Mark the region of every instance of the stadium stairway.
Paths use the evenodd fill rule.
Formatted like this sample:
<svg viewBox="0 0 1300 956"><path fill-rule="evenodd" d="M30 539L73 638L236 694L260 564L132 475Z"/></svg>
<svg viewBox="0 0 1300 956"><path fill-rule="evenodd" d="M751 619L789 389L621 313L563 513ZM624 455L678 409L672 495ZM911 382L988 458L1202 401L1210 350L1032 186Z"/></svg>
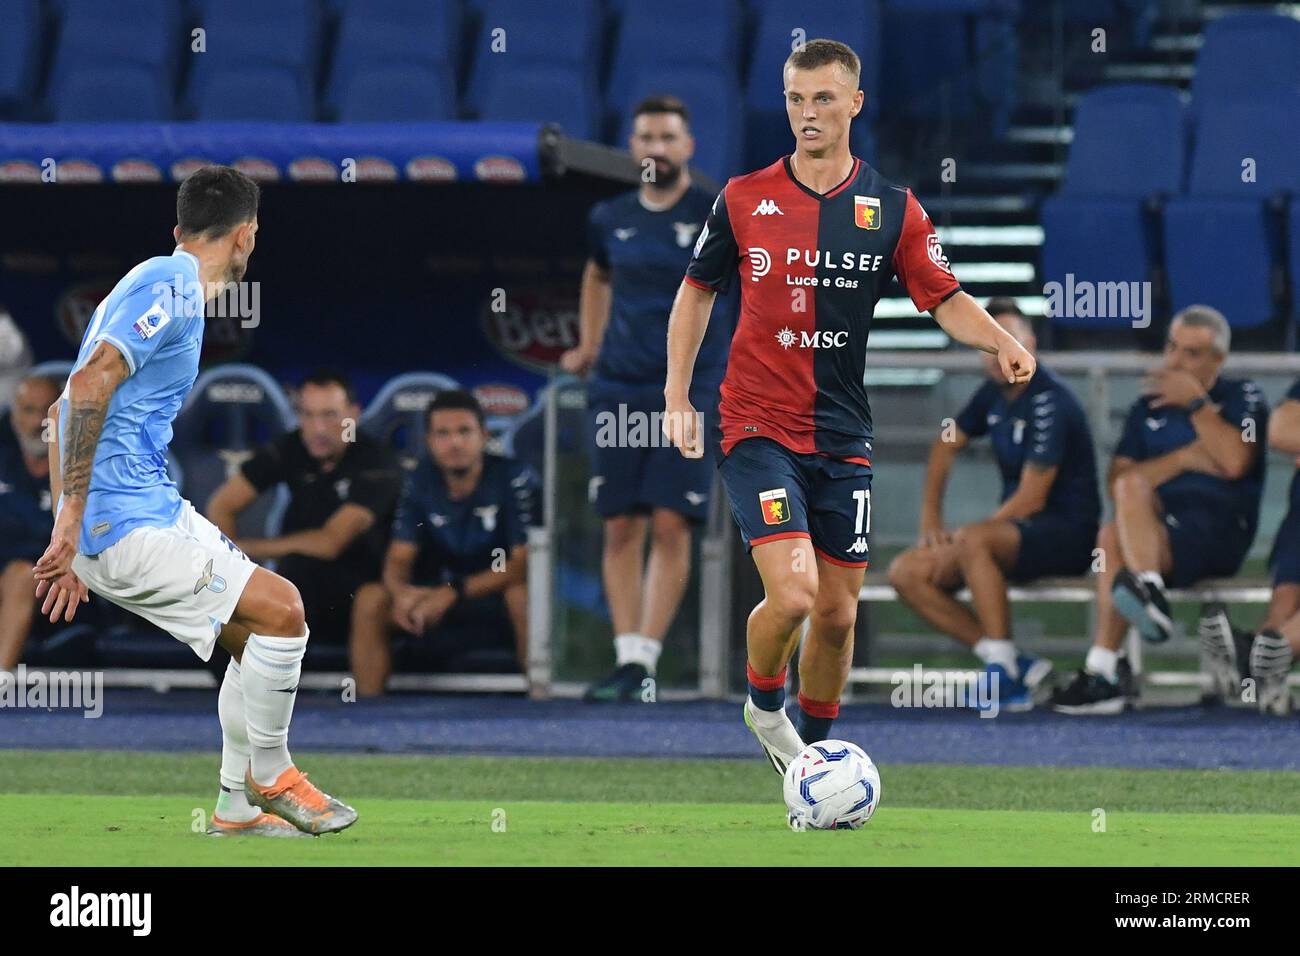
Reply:
<svg viewBox="0 0 1300 956"><path fill-rule="evenodd" d="M1194 78L1194 61L1209 21L1242 12L1287 12L1300 18L1300 4L1241 2L1198 3L1193 0L1164 0L1154 17L1132 28L1109 24L1105 55L1091 52L1092 27L1086 22L1065 27L1053 20L1056 3L1028 4L1025 9L1015 110L1004 136L972 143L970 154L954 169L959 184L943 182L941 171L919 181L914 190L935 223L943 246L963 287L980 301L994 295L1014 297L1027 316L1043 317L1046 303L1036 269L1044 236L1037 213L1042 199L1056 191L1064 175L1067 150L1073 138L1073 110L1083 92L1100 84L1141 82L1168 85L1186 93ZM897 287L877 308L882 332L873 332L872 344L884 348L937 348L947 344L946 336L930 324L917 324L915 308ZM934 166L924 159L917 168Z"/></svg>

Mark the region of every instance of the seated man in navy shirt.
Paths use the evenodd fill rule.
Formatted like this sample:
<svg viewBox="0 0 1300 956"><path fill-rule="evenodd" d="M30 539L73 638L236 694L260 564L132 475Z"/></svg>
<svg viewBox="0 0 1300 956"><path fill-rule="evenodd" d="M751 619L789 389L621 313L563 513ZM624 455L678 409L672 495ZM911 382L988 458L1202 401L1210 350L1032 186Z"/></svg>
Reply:
<svg viewBox="0 0 1300 956"><path fill-rule="evenodd" d="M1050 661L1017 652L1011 638L1006 581L1027 582L1042 576L1083 574L1089 568L1100 515L1094 448L1086 416L1070 387L1041 363L1029 383L1008 386L994 356L983 356L986 380L931 447L923 498L919 543L894 559L888 574L901 600L936 629L954 637L972 649L998 681L999 709L1026 710L1033 706L1033 692L1051 672ZM956 455L973 439L988 434L1002 479L1001 504L989 517L951 533L944 529L941 500ZM1031 352L1037 351L1031 327L1012 298L999 298L989 301L987 311ZM953 596L963 585L972 589L973 612Z"/></svg>
<svg viewBox="0 0 1300 956"><path fill-rule="evenodd" d="M1115 519L1102 528L1097 541L1102 562L1097 574L1096 632L1084 666L1054 698L1055 709L1068 713L1119 713L1133 695L1130 666L1118 654L1130 624L1149 642L1163 642L1174 632L1165 587L1184 587L1204 578L1236 575L1256 534L1265 463L1262 451L1268 429L1268 406L1256 383L1219 376L1230 346L1230 329L1224 316L1208 306L1191 306L1174 317L1169 329L1162 364L1145 377L1142 396L1132 405L1107 478L1115 506Z"/></svg>
<svg viewBox="0 0 1300 956"><path fill-rule="evenodd" d="M33 375L18 383L9 413L0 423L0 673L13 670L21 658L38 605L32 568L47 546L53 527L49 481L49 450L43 436L49 407L57 400L62 386L52 379Z"/></svg>
<svg viewBox="0 0 1300 956"><path fill-rule="evenodd" d="M391 629L396 628L410 635L397 656L400 664L442 670L454 669L469 652L493 649L512 652L521 669L526 660L527 622L526 555L527 527L534 522L539 482L531 468L519 462L485 453L487 438L482 408L472 394L452 389L438 394L427 410L426 436L429 453L409 476L399 502L380 583L363 586L356 594L351 659L359 696L381 695L392 667Z"/></svg>
<svg viewBox="0 0 1300 956"><path fill-rule="evenodd" d="M1242 699L1248 677L1254 681L1255 701L1261 712L1282 716L1291 712L1292 698L1286 682L1296 657L1300 655L1300 467L1290 483L1288 510L1276 534L1269 561L1273 590L1266 617L1257 635L1234 628L1228 620L1226 608L1220 603L1208 605L1202 612L1200 635L1217 693L1224 697ZM1287 456L1300 466L1300 382L1298 378L1271 417L1268 433L1270 449Z"/></svg>

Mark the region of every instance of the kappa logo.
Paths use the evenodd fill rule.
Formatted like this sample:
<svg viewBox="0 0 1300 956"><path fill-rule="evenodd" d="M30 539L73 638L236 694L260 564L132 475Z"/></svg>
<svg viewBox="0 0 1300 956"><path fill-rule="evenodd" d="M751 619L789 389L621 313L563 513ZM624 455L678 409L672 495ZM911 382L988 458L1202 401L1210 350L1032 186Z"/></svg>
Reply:
<svg viewBox="0 0 1300 956"><path fill-rule="evenodd" d="M847 553L854 554L863 554L867 553L869 549L867 541L865 537L858 537L846 550Z"/></svg>
<svg viewBox="0 0 1300 956"><path fill-rule="evenodd" d="M770 199L761 199L751 216L756 216L761 215L765 216L776 215L784 215L777 205L775 201Z"/></svg>
<svg viewBox="0 0 1300 956"><path fill-rule="evenodd" d="M620 241L626 241L631 238L637 233L637 229L634 226L629 228L615 228L613 231L613 235Z"/></svg>
<svg viewBox="0 0 1300 956"><path fill-rule="evenodd" d="M202 590L206 588L218 594L226 591L227 583L223 577L213 572L213 559L209 558L202 573L194 585L193 594L197 595Z"/></svg>
<svg viewBox="0 0 1300 956"><path fill-rule="evenodd" d="M747 254L751 267L751 280L756 282L770 271L771 265L771 258L767 250L760 247L748 247Z"/></svg>
<svg viewBox="0 0 1300 956"><path fill-rule="evenodd" d="M759 499L765 525L777 525L789 522L790 515L787 491L784 487L760 492Z"/></svg>

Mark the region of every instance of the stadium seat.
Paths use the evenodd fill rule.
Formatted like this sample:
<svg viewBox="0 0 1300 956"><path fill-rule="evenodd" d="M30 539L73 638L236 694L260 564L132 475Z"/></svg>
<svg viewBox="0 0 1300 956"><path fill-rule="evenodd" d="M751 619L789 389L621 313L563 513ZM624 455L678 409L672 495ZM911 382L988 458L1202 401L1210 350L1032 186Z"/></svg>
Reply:
<svg viewBox="0 0 1300 956"><path fill-rule="evenodd" d="M200 101L212 105L213 99L206 92L207 84L220 75L228 87L230 74L238 67L244 70L274 68L293 72L309 100L314 100L314 83L321 29L319 8L313 0L280 0L272 5L258 0L208 0L200 5L198 25L206 32L206 51L195 55L185 101L197 113ZM247 119L294 119L311 117L315 111L314 102L305 110L298 107L299 94L291 94L293 115L274 115L290 111L277 110L269 104L257 107L217 109L222 118ZM268 100L281 96L283 86L279 82L261 96Z"/></svg>
<svg viewBox="0 0 1300 956"><path fill-rule="evenodd" d="M1284 196L1300 194L1300 161L1293 127L1277 118L1300 115L1300 90L1285 94L1256 94L1238 100L1220 99L1203 106L1198 118L1188 195L1170 203L1165 214L1165 252L1173 309L1204 302L1221 310L1235 328L1260 327L1276 316L1280 297L1274 275L1282 263L1280 219L1273 210L1282 208ZM1243 164L1254 161L1252 182Z"/></svg>
<svg viewBox="0 0 1300 956"><path fill-rule="evenodd" d="M1156 246L1147 224L1146 204L1154 198L1180 193L1183 181L1186 133L1184 108L1176 91L1156 86L1126 85L1099 89L1084 96L1076 110L1074 132L1062 192L1044 202L1040 215L1044 232L1041 265L1043 283L1065 283L1072 273L1076 282L1148 282ZM1061 315L1051 317L1056 326L1092 328L1131 326L1131 316L1097 317Z"/></svg>
<svg viewBox="0 0 1300 956"><path fill-rule="evenodd" d="M302 75L294 70L280 67L244 67L234 66L227 69L214 69L208 75L193 103L194 119L204 120L303 121L314 119L314 104Z"/></svg>
<svg viewBox="0 0 1300 956"><path fill-rule="evenodd" d="M559 124L567 135L578 138L598 139L599 123L595 93L585 69L537 63L494 71L487 79L480 113L480 119L504 121L530 121Z"/></svg>
<svg viewBox="0 0 1300 956"><path fill-rule="evenodd" d="M1297 332L1300 333L1300 295L1296 290L1300 287L1300 201L1293 197L1289 207L1289 213L1287 227L1287 247L1289 251L1288 273L1290 277L1290 287L1292 291L1292 314L1297 327ZM1300 341L1300 334L1295 337Z"/></svg>
<svg viewBox="0 0 1300 956"><path fill-rule="evenodd" d="M0 22L6 25L0 32L0 119L12 119L23 118L22 114L30 99L35 85L39 55L40 15L37 0L0 0Z"/></svg>
<svg viewBox="0 0 1300 956"><path fill-rule="evenodd" d="M458 6L449 0L368 0L361 2L354 1L344 5L324 102L331 110L341 110L344 95L355 88L354 74L382 68L412 67L437 73L445 92L452 95L451 117L455 114L454 80L457 68L461 21Z"/></svg>
<svg viewBox="0 0 1300 956"><path fill-rule="evenodd" d="M1191 89L1193 110L1198 116L1203 109L1220 100L1245 100L1253 97L1300 92L1300 21L1286 15L1263 12L1245 12L1212 20L1205 29L1203 45L1196 58L1196 70Z"/></svg>
<svg viewBox="0 0 1300 956"><path fill-rule="evenodd" d="M75 67L66 71L51 96L53 119L64 122L137 121L165 121L173 118L170 84L163 75L151 68L119 64L110 65Z"/></svg>
<svg viewBox="0 0 1300 956"><path fill-rule="evenodd" d="M745 94L746 112L746 168L753 169L768 165L792 149L792 136L784 107L782 69L796 39L834 38L849 44L861 58L861 88L867 93L863 113L852 126L853 151L858 155L868 157L869 124L878 111L881 13L878 0L762 0L757 6L757 22Z"/></svg>
<svg viewBox="0 0 1300 956"><path fill-rule="evenodd" d="M175 0L123 0L109 4L96 0L65 0L53 58L49 88L60 89L68 71L93 66L129 66L149 69L164 77L168 84L172 83L179 51L185 48L182 44L180 10Z"/></svg>
<svg viewBox="0 0 1300 956"><path fill-rule="evenodd" d="M439 391L461 388L456 381L444 375L431 372L412 372L397 376L384 385L363 411L359 426L376 438L389 444L400 455L404 468L413 468L420 457L426 454L424 432L425 412L429 404Z"/></svg>
<svg viewBox="0 0 1300 956"><path fill-rule="evenodd" d="M475 41L473 62L462 106L471 114L484 111L489 96L500 96L502 74L511 74L520 91L533 77L533 73L518 70L541 64L566 67L582 77L582 86L593 90L597 82L595 66L600 60L601 21L599 8L595 0L577 0L565 6L564 17L557 17L553 10L532 0L488 0L484 5ZM505 44L503 52L494 52L493 45L497 38Z"/></svg>
<svg viewBox="0 0 1300 956"><path fill-rule="evenodd" d="M629 4L622 15L615 43L609 80L605 88L607 102L621 107L636 98L632 88L645 73L670 73L681 67L705 68L726 73L726 87L739 84L741 10L736 0L664 0L654 4ZM688 24L691 29L666 31L664 24Z"/></svg>
<svg viewBox="0 0 1300 956"><path fill-rule="evenodd" d="M707 67L685 67L659 70L648 68L631 79L623 100L609 100L610 111L622 119L614 146L625 147L632 129L631 111L640 100L652 94L665 93L679 97L687 106L696 143L696 151L693 163L714 179L719 188L731 176L741 172L742 144L741 116L735 107L739 99L739 88L729 72Z"/></svg>
<svg viewBox="0 0 1300 956"><path fill-rule="evenodd" d="M449 67L434 68L416 65L363 67L353 70L342 83L337 113L338 119L343 122L380 122L450 120L456 118L454 83Z"/></svg>
<svg viewBox="0 0 1300 956"><path fill-rule="evenodd" d="M211 368L200 375L176 418L168 459L177 461L184 476L181 493L202 512L210 495L261 445L297 427L290 402L276 381L262 369L251 365L233 364ZM288 489L281 487L263 494L239 518L240 533L260 537L274 535L288 503Z"/></svg>

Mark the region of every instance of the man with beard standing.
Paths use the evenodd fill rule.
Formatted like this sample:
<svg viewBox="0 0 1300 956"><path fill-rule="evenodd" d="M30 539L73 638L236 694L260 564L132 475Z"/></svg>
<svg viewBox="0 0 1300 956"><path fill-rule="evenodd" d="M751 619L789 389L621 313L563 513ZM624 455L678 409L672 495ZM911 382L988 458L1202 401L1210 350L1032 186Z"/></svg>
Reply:
<svg viewBox="0 0 1300 956"><path fill-rule="evenodd" d="M690 573L692 528L705 520L713 469L704 459L685 459L663 439L656 417L662 410L662 389L667 369L667 322L677 287L713 201L713 193L693 184L687 167L695 149L684 104L673 96L655 96L642 101L634 110L629 148L645 172L639 189L594 206L589 219L589 257L583 276L580 302L580 343L561 358L563 370L579 375L592 371L588 392L595 442L589 498L604 522L603 582L614 631L616 669L587 692L588 701L634 701L654 698L643 690L656 668L665 635L678 610ZM725 366L731 325L722 321L711 323L694 369L693 404L711 418ZM730 317L729 302L720 310Z"/></svg>

